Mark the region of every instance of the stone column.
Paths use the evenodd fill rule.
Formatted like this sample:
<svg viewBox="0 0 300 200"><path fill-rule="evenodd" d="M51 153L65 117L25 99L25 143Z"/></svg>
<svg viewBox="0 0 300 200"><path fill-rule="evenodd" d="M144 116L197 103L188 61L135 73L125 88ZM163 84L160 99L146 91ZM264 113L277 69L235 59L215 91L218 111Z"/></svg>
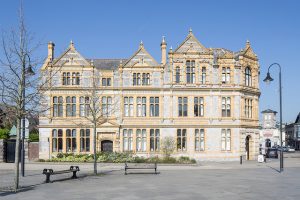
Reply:
<svg viewBox="0 0 300 200"><path fill-rule="evenodd" d="M5 155L4 157L5 151L5 146L4 148L5 140L4 139L0 139L0 163L5 161L4 158L5 160Z"/></svg>

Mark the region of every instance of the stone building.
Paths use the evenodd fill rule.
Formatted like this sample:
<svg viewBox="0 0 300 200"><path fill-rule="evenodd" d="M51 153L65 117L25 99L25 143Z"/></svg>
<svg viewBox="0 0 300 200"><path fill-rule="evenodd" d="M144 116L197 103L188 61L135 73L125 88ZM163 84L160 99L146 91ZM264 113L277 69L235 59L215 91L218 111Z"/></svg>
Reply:
<svg viewBox="0 0 300 200"><path fill-rule="evenodd" d="M262 114L262 124L260 132L260 144L262 149L265 150L266 148L270 148L277 145L280 145L280 131L277 124L276 117L277 112L270 109L268 109L261 112ZM283 136L283 143L284 145L284 140L285 138Z"/></svg>
<svg viewBox="0 0 300 200"><path fill-rule="evenodd" d="M161 62L157 62L149 53L141 41L136 51L130 58L122 59L87 59L78 52L72 42L67 50L58 57L54 58L54 45L51 41L48 45L48 57L41 69L44 78L51 78L51 86L46 90L45 99L41 103L46 107L50 105L49 109L40 116L39 126L40 140L40 158L48 158L60 152L93 153L93 132L90 108L94 98L90 94L92 93L101 99L101 105L97 107L101 111L96 130L98 151L115 151L120 152L129 151L141 156L152 156L161 155L161 144L168 135L176 141L176 147L173 156L189 156L199 160L237 160L242 155L247 155L246 159L255 159L259 148L259 128L258 109L260 92L259 87L259 65L257 55L253 52L249 40L241 51L235 52L222 48L208 48L201 44L190 29L184 41L175 49L170 48L167 53L167 44L164 36L161 42Z"/></svg>
<svg viewBox="0 0 300 200"><path fill-rule="evenodd" d="M293 147L297 150L300 150L300 112L299 112L294 123L287 124L285 127L285 132L287 139L287 144L292 147Z"/></svg>

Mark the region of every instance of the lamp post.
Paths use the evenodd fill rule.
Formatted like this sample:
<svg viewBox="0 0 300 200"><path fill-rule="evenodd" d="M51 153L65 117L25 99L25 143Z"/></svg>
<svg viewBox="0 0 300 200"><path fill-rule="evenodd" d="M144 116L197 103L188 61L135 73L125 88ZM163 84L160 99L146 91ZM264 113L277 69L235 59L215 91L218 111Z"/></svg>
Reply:
<svg viewBox="0 0 300 200"><path fill-rule="evenodd" d="M21 121L22 119L22 132L21 149L22 149L21 154L21 171L23 178L25 175L25 123L26 117L25 113L26 111L25 107L26 103L25 101L26 95L25 97L26 79L26 75L34 75L34 71L32 69L30 58L30 56L26 53L25 52L22 62L22 81L21 85L22 93L22 116L23 114ZM27 56L29 63L29 65L27 69L26 67L26 56Z"/></svg>
<svg viewBox="0 0 300 200"><path fill-rule="evenodd" d="M283 159L282 138L282 93L281 76L281 66L277 63L272 63L268 68L267 76L266 77L263 81L267 83L268 83L274 80L270 75L270 71L269 73L271 67L276 65L277 66L279 67L279 89L280 105L280 144L281 148L280 153L280 172L283 172Z"/></svg>

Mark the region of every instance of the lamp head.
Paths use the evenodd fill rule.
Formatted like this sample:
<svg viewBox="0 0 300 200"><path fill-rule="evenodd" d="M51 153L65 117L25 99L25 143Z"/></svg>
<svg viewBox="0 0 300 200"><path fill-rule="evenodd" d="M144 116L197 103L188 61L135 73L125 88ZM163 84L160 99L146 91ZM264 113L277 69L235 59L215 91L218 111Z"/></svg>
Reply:
<svg viewBox="0 0 300 200"><path fill-rule="evenodd" d="M30 64L28 68L27 68L25 73L30 76L36 75L35 74L33 70L31 65Z"/></svg>
<svg viewBox="0 0 300 200"><path fill-rule="evenodd" d="M271 81L275 80L270 76L270 73L268 72L266 77L263 81L267 83L268 85Z"/></svg>

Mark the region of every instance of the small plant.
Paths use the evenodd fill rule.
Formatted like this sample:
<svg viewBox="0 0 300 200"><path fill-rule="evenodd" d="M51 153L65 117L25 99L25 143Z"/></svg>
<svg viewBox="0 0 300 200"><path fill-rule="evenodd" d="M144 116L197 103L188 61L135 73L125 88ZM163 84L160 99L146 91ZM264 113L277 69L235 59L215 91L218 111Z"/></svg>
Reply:
<svg viewBox="0 0 300 200"><path fill-rule="evenodd" d="M39 134L38 130L34 130L30 132L29 137L29 141L32 142L39 142Z"/></svg>
<svg viewBox="0 0 300 200"><path fill-rule="evenodd" d="M9 129L3 128L5 129L0 129L0 139L8 139L9 137Z"/></svg>

